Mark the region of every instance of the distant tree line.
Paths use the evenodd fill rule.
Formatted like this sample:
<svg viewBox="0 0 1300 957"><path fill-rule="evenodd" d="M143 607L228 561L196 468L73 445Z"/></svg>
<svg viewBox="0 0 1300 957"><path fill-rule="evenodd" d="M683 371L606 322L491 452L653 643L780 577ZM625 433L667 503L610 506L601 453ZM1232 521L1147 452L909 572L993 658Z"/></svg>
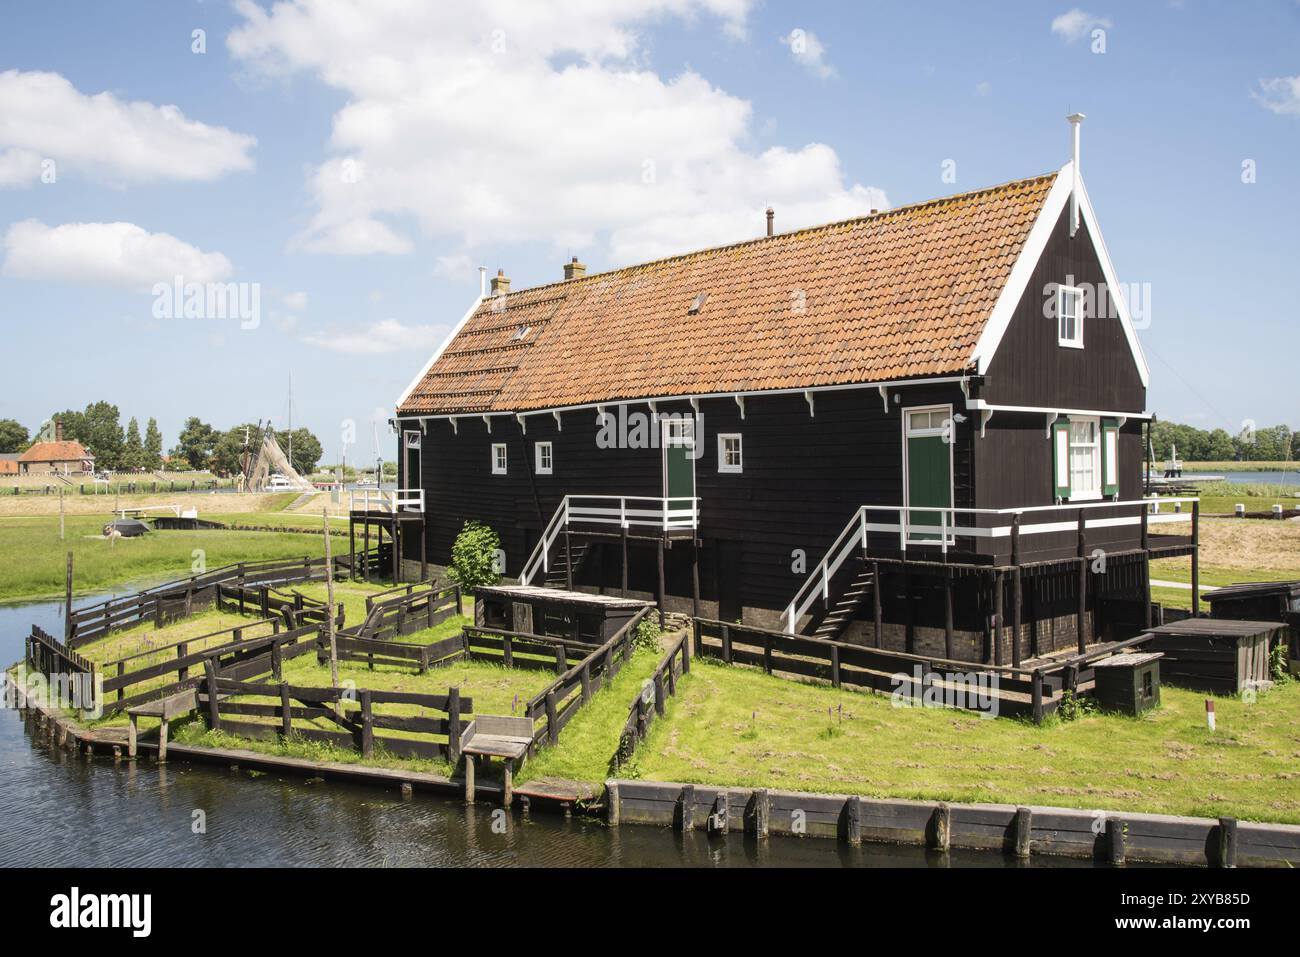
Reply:
<svg viewBox="0 0 1300 957"><path fill-rule="evenodd" d="M142 434L137 417L132 417L122 426L118 407L105 401L90 403L83 411L67 410L51 417L51 422L61 421L64 439L78 441L94 455L96 469L109 471L156 470L163 468L163 437L154 417L148 418ZM226 475L240 471L246 433L250 442L255 441L258 427L254 423L241 424L221 432L194 416L185 421L176 445L168 453L167 467L174 470L203 469ZM323 451L319 439L305 427L292 430L274 430L277 440L288 455L292 446L291 464L300 474L309 475L314 471ZM22 452L43 436L33 434L15 419L0 419L0 453Z"/></svg>
<svg viewBox="0 0 1300 957"><path fill-rule="evenodd" d="M1300 432L1293 432L1288 426L1278 425L1262 428L1244 428L1234 435L1223 429L1204 430L1189 425L1157 421L1150 429L1154 457L1158 460L1167 460L1175 443L1179 458L1185 461L1283 461L1300 459Z"/></svg>

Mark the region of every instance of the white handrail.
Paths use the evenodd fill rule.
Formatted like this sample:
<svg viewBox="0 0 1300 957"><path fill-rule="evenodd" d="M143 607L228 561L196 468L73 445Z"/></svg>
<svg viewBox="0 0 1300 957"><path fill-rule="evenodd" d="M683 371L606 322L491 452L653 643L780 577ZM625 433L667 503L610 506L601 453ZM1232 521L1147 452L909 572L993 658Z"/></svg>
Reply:
<svg viewBox="0 0 1300 957"><path fill-rule="evenodd" d="M530 585L538 574L549 571L549 552L561 531L575 524L590 525L609 525L624 529L636 527L649 528L664 533L671 531L698 528L699 498L687 497L615 496L607 495L566 495L548 523L518 578L521 585Z"/></svg>
<svg viewBox="0 0 1300 957"><path fill-rule="evenodd" d="M982 527L957 525L957 515L986 516L1017 516L1050 512L1061 513L1078 513L1104 508L1146 505L1148 525L1191 521L1190 513L1160 513L1151 511L1152 503L1187 503L1200 501L1195 497L1168 498L1070 503L1058 505L995 509L924 506L864 505L859 507L818 564L796 592L783 614L787 633L794 633L796 624L814 603L819 593L824 600L829 601L829 583L859 542L865 548L869 532L898 533L901 547L908 545L908 533L917 527L909 518L912 512L939 513L939 548L945 556L949 546L958 537L999 539L1011 536L1015 526L1010 524ZM1019 536L1065 532L1079 528L1077 517L1067 521L1045 522L1019 526ZM1142 515L1084 519L1084 529L1119 527L1142 524ZM893 512L898 518L892 522L868 521L868 513ZM929 522L924 527L933 528Z"/></svg>
<svg viewBox="0 0 1300 957"><path fill-rule="evenodd" d="M361 509L357 508L358 493L356 489L349 491L349 511L369 511L373 510L391 514L400 511L412 511L421 513L425 512L425 492L423 488L409 488L392 490L376 489L363 489L360 493Z"/></svg>

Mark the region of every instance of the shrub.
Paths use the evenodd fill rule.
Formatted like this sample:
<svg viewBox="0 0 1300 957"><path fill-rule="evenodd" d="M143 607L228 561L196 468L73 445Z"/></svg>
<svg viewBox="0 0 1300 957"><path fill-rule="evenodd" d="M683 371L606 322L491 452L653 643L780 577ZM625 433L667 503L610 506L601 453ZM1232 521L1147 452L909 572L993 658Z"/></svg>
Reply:
<svg viewBox="0 0 1300 957"><path fill-rule="evenodd" d="M1276 644L1270 653L1270 677L1277 685L1286 684L1292 679L1287 669L1289 652L1287 645Z"/></svg>
<svg viewBox="0 0 1300 957"><path fill-rule="evenodd" d="M658 650L660 631L655 620L655 615L651 613L641 620L638 624L633 637L633 646L637 649L643 649Z"/></svg>
<svg viewBox="0 0 1300 957"><path fill-rule="evenodd" d="M452 545L449 577L466 591L480 586L497 584L502 579L496 560L500 547L500 538L493 529L475 520L467 520Z"/></svg>

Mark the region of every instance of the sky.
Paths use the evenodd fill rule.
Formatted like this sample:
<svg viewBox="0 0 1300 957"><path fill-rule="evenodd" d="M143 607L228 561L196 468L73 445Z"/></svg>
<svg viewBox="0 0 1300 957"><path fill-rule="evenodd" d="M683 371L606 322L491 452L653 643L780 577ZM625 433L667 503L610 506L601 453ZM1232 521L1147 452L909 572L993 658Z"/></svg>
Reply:
<svg viewBox="0 0 1300 957"><path fill-rule="evenodd" d="M33 428L56 411L107 398L127 416L157 417L168 447L190 414L219 426L270 418L310 427L333 460L350 437L355 457L368 459L395 401L479 292L479 266L506 272L515 289L556 280L572 255L594 271L761 235L769 204L782 231L1054 171L1070 158L1067 112L1084 112L1081 167L1121 284L1145 289L1150 312L1140 336L1152 373L1147 405L1163 419L1238 432L1245 421L1300 427L1300 295L1300 4L1297 0L1101 2L758 2L750 0L485 0L481 2L73 2L5 0L0 37L0 319L7 376L0 413ZM189 314L170 288L182 283L235 284L230 316Z"/></svg>

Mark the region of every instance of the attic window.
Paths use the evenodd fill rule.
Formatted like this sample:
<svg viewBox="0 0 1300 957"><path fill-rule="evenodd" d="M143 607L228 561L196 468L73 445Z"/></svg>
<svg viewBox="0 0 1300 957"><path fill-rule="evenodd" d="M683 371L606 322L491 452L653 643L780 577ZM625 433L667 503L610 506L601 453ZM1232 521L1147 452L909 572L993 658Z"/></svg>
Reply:
<svg viewBox="0 0 1300 957"><path fill-rule="evenodd" d="M511 337L511 341L520 341L524 339L531 330L531 327L527 325L521 325Z"/></svg>
<svg viewBox="0 0 1300 957"><path fill-rule="evenodd" d="M699 313L701 309L707 300L708 296L708 292L702 292L695 297L688 309L688 314L694 315Z"/></svg>

